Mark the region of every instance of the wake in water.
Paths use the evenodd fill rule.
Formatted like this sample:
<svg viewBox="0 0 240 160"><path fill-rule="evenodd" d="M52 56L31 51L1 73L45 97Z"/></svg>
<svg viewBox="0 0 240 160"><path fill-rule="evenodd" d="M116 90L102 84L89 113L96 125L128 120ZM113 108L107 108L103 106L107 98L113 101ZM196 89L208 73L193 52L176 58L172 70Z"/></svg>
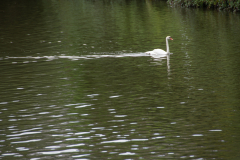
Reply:
<svg viewBox="0 0 240 160"><path fill-rule="evenodd" d="M115 58L124 57L135 57L148 56L150 56L145 53L136 53L138 54L128 53L130 54L126 54L112 55L90 55L74 56L67 56L63 55L59 56L39 56L35 57L31 56L21 57L8 57L8 56L5 58L16 59L45 59L52 60L61 58L74 60L83 59L101 58L108 57L117 57Z"/></svg>
<svg viewBox="0 0 240 160"><path fill-rule="evenodd" d="M144 53L124 53L126 54L110 55L91 55L73 56L67 56L63 55L59 56L39 56L35 57L31 56L21 57L9 57L7 56L3 59L36 59L34 60L41 59L46 59L46 61L49 61L57 59L68 59L72 60L87 59L103 58L108 57L118 58L123 57L142 57L144 56L153 58L154 63L156 63L156 65L162 65L161 61L164 59L167 59L167 62L168 72L170 76L170 54L164 55L151 55ZM22 63L28 63L28 61L24 62ZM16 62L11 62L14 63Z"/></svg>
<svg viewBox="0 0 240 160"><path fill-rule="evenodd" d="M59 56L39 56L35 57L31 56L21 57L9 57L7 56L4 58L8 59L6 58L15 59L45 59L49 60L60 59L60 58L73 60L84 59L100 58L109 57L113 57L117 58L124 57L139 57L146 56L151 57L155 59L166 59L167 57L167 55L152 55L152 56L148 54L144 53L125 53L127 54L109 55L111 54L107 55L90 55L74 56L67 56L63 55Z"/></svg>

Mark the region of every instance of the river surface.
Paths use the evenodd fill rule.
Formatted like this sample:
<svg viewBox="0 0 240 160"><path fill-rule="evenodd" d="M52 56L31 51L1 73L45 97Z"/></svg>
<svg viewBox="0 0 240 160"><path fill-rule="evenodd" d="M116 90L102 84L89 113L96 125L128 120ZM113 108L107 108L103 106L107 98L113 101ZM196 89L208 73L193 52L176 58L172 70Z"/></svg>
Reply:
<svg viewBox="0 0 240 160"><path fill-rule="evenodd" d="M213 10L193 9L168 6L165 1L123 0L71 0L67 1L47 0L30 1L26 0L18 1L11 1L1 0L0 5L0 134L0 159L7 160L50 160L54 159L63 160L103 160L107 159L124 160L184 159L201 160L209 159L240 160L240 60L240 14ZM171 36L174 40L169 42L171 55L166 56L151 57L143 52L159 48L166 49L165 36Z"/></svg>

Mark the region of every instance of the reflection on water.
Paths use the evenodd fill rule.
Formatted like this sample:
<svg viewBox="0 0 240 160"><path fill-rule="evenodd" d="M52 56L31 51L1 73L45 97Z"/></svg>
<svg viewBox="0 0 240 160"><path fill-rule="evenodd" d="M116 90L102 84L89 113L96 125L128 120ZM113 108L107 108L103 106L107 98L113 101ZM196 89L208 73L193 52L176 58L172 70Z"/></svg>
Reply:
<svg viewBox="0 0 240 160"><path fill-rule="evenodd" d="M170 55L173 53L167 54L154 54L150 56L149 54L143 53L126 53L124 54L118 54L106 55L108 54L101 55L99 54L95 55L91 55L73 56L47 56L39 57L41 56L35 57L30 56L26 57L5 57L8 59L36 59L34 60L43 59L47 59L47 61L49 61L61 58L73 60L85 59L100 58L112 57L113 58L130 57L139 57L148 56L153 58L153 63L160 65L162 65L162 61L163 59L167 59L167 63L168 75L170 75ZM15 64L18 62L13 62L11 63Z"/></svg>
<svg viewBox="0 0 240 160"><path fill-rule="evenodd" d="M25 1L10 2L5 0L7 5L0 5L2 20L0 26L0 67L1 71L0 86L0 148L0 159L137 159L238 159L239 155L239 93L239 64L238 47L239 15L226 13L193 9L170 8L162 1L49 1L43 0L36 3ZM166 35L172 35L174 40L171 44L171 54L151 57L143 52L157 48L164 48Z"/></svg>

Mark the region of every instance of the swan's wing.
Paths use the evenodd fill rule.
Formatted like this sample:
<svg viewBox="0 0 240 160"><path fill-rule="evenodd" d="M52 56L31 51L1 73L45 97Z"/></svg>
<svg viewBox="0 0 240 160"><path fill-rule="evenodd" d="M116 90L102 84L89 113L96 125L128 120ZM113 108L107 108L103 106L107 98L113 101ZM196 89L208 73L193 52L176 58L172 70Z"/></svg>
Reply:
<svg viewBox="0 0 240 160"><path fill-rule="evenodd" d="M161 49L155 49L152 51L156 54L166 54L167 52Z"/></svg>
<svg viewBox="0 0 240 160"><path fill-rule="evenodd" d="M158 55L162 54L166 55L167 53L167 52L161 49L154 49L153 51L149 51L145 52L146 54L153 55Z"/></svg>
<svg viewBox="0 0 240 160"><path fill-rule="evenodd" d="M158 59L166 59L167 57L167 55L165 54L155 54L151 55L153 58Z"/></svg>
<svg viewBox="0 0 240 160"><path fill-rule="evenodd" d="M149 54L151 55L156 53L153 52L153 51L148 51L144 53Z"/></svg>

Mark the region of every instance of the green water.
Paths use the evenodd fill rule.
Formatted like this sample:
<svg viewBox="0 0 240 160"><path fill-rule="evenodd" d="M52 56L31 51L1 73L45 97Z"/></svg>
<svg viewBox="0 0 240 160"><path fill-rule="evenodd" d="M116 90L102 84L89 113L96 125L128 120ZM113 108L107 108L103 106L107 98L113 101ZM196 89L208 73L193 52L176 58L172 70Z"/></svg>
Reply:
<svg viewBox="0 0 240 160"><path fill-rule="evenodd" d="M119 0L115 1L107 0L91 1L87 0L73 1L40 0L35 2L25 1L0 1L0 12L1 21L0 28L0 128L0 159L8 160L19 159L82 159L90 159L147 159L239 159L240 137L240 113L239 106L240 102L239 71L240 53L239 49L240 35L240 15L235 13L221 12L210 10L176 8L168 7L165 1L129 1ZM171 55L159 58L148 56L144 52L158 48L166 49L165 38L168 34L174 41L169 42Z"/></svg>

